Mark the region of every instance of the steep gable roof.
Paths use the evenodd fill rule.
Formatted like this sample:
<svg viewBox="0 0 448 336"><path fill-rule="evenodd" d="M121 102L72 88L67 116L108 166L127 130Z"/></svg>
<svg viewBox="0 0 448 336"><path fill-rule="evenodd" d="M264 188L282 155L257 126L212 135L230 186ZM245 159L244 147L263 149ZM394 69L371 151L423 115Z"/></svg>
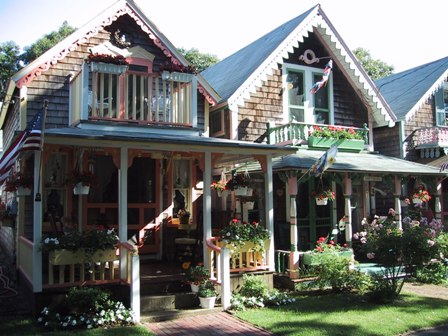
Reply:
<svg viewBox="0 0 448 336"><path fill-rule="evenodd" d="M290 53L301 44L310 32L316 32L328 49L334 61L346 75L350 82L365 99L372 108L375 120L378 125L388 124L390 126L394 125L395 117L377 90L373 82L365 72L351 51L347 47L322 10L319 4L295 18L289 21L218 63L202 72L205 79L209 82L228 105L231 110L238 111L238 106L242 106L245 98L249 98L250 94L266 80L284 59L288 59Z"/></svg>
<svg viewBox="0 0 448 336"><path fill-rule="evenodd" d="M381 93L388 103L398 120L409 120L420 108L441 86L448 77L448 56L441 59L380 79L375 82Z"/></svg>
<svg viewBox="0 0 448 336"><path fill-rule="evenodd" d="M71 52L76 50L80 45L96 35L105 27L109 25L123 15L129 15L136 23L163 52L170 59L173 64L188 66L188 62L183 56L165 36L158 29L154 23L147 18L133 0L119 0L89 22L80 28L15 74L11 78L8 84L7 95L11 96L15 88L20 88L25 86L37 76L46 71L53 65L57 63ZM202 76L198 75L198 89L207 99L212 104L216 103L220 98L210 85ZM6 113L5 107L9 104L5 104L1 112L0 125L2 124Z"/></svg>

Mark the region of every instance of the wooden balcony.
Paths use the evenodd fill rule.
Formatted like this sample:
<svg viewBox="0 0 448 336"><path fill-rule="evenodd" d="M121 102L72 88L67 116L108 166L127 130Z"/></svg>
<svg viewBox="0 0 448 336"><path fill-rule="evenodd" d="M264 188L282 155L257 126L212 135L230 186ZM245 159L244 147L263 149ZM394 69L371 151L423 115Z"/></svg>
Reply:
<svg viewBox="0 0 448 336"><path fill-rule="evenodd" d="M142 74L129 72L122 73L110 71L106 72L92 71L91 67L84 65L83 70L72 79L70 85L70 97L71 123L75 123L81 120L101 120L133 123L193 127L197 124L197 86L196 77L191 74L170 72Z"/></svg>
<svg viewBox="0 0 448 336"><path fill-rule="evenodd" d="M422 128L415 131L413 138L413 143L415 148L420 149L429 148L444 147L448 147L448 126L436 126L434 127Z"/></svg>
<svg viewBox="0 0 448 336"><path fill-rule="evenodd" d="M271 124L268 124L267 135L269 144L286 145L307 145L309 136L312 134L314 126L325 127L332 126L336 126L343 129L353 129L354 131L363 135L365 145L369 145L369 130L366 123L364 128L348 127L344 126L332 125L315 124L311 124L300 122L292 122L279 126L275 126Z"/></svg>

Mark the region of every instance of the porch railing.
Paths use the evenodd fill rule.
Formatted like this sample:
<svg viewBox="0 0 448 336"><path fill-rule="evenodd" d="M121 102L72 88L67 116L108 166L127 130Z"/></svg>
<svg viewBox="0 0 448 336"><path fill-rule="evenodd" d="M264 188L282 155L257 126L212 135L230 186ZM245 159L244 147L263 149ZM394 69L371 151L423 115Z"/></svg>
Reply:
<svg viewBox="0 0 448 336"><path fill-rule="evenodd" d="M438 126L436 127L432 127L422 128L415 131L413 139L413 145L416 147L420 147L424 148L431 147L448 147L448 126Z"/></svg>
<svg viewBox="0 0 448 336"><path fill-rule="evenodd" d="M311 124L300 122L291 122L283 125L277 126L271 123L268 124L267 131L267 136L269 144L290 145L302 145L307 144L309 135L313 132L313 126L327 127L332 125L316 124ZM363 128L359 128L342 126L335 125L339 128L348 129L352 129L359 134L363 135L364 142L366 145L369 144L369 130L366 123Z"/></svg>
<svg viewBox="0 0 448 336"><path fill-rule="evenodd" d="M190 126L195 124L196 112L196 102L194 98L197 87L195 76L191 74L181 73L143 74L129 72L124 74L96 72L91 72L89 66L84 66L82 71L87 74L78 74L71 80L70 89L72 123L77 116L81 119L86 118L93 120L110 120L150 124L160 124ZM87 112L82 111L87 107Z"/></svg>

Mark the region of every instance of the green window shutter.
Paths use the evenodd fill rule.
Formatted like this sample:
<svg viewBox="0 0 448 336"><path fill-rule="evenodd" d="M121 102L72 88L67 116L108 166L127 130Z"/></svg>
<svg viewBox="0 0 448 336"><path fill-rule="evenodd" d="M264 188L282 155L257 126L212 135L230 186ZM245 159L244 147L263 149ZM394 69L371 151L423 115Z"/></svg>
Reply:
<svg viewBox="0 0 448 336"><path fill-rule="evenodd" d="M442 86L436 91L435 96L435 106L436 120L437 126L442 126L446 125L446 120L444 98L444 87Z"/></svg>

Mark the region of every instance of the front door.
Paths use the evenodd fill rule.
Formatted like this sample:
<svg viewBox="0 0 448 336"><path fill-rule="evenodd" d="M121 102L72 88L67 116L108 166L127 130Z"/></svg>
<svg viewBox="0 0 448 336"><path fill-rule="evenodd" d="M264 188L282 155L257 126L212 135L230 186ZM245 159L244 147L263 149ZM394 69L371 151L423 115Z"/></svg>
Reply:
<svg viewBox="0 0 448 336"><path fill-rule="evenodd" d="M331 234L332 222L332 208L333 204L329 201L326 205L317 205L315 199L311 196L313 192L323 187L328 189L329 183L326 179L312 178L305 182L300 184L299 185L298 192L296 200L297 204L297 218L298 240L298 250L303 251L314 249L317 241L319 237L325 237Z"/></svg>

